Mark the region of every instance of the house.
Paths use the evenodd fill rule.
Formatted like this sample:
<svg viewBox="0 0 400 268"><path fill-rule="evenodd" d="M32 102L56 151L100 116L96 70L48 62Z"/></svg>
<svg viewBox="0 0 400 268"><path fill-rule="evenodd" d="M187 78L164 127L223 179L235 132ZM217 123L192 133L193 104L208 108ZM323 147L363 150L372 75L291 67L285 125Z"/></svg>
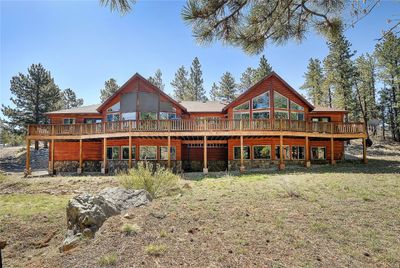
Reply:
<svg viewBox="0 0 400 268"><path fill-rule="evenodd" d="M28 125L27 146L27 160L26 172L30 173L30 142L34 140L46 140L50 142L49 159L49 172L100 172L105 173L134 167L138 161L156 161L178 172L187 171L241 170L267 167L274 164L280 169L284 169L286 164L303 164L308 167L313 163L321 163L328 162L332 164L344 158L344 142L351 139L364 139L364 152L363 159L366 163L366 152L365 141L367 137L363 123L353 122L344 122L345 110L331 108L315 107L283 80L280 76L273 72L254 85L230 103L186 101L178 102L149 82L139 74L134 75L113 95L102 104L56 111L47 113L51 123L47 125Z"/></svg>

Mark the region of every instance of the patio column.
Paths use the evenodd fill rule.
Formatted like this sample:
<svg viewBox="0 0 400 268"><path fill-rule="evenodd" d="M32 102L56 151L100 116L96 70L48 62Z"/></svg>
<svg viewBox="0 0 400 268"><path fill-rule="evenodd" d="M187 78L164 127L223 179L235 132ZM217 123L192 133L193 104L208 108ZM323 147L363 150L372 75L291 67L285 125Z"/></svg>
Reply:
<svg viewBox="0 0 400 268"><path fill-rule="evenodd" d="M79 168L77 169L77 173L80 174L82 174L83 170L83 141L81 138L79 141Z"/></svg>
<svg viewBox="0 0 400 268"><path fill-rule="evenodd" d="M280 135L280 159L278 169L281 170L285 169L284 157L283 152L283 135Z"/></svg>
<svg viewBox="0 0 400 268"><path fill-rule="evenodd" d="M244 151L243 140L243 136L240 136L240 150L241 154L240 163L240 172L244 172L245 171L244 160Z"/></svg>
<svg viewBox="0 0 400 268"><path fill-rule="evenodd" d="M332 136L331 139L331 146L330 144L331 150L331 165L335 165L336 163L336 162L334 158L334 140Z"/></svg>
<svg viewBox="0 0 400 268"><path fill-rule="evenodd" d="M311 168L310 155L309 138L307 135L305 138L306 139L305 142L305 167L309 168L310 166Z"/></svg>
<svg viewBox="0 0 400 268"><path fill-rule="evenodd" d="M204 136L204 140L203 144L204 150L204 156L203 160L204 164L203 171L204 174L208 174L208 170L207 149L207 136Z"/></svg>
<svg viewBox="0 0 400 268"><path fill-rule="evenodd" d="M49 171L49 175L54 175L55 171L54 173L54 140L55 139L51 140L50 153L51 154L50 157L51 158L50 161Z"/></svg>
<svg viewBox="0 0 400 268"><path fill-rule="evenodd" d="M363 140L363 163L366 164L367 164L368 160L367 159L367 149L366 142L366 138L361 139Z"/></svg>
<svg viewBox="0 0 400 268"><path fill-rule="evenodd" d="M168 136L168 144L167 149L168 163L168 167L170 170L171 166L171 138L172 137Z"/></svg>
<svg viewBox="0 0 400 268"><path fill-rule="evenodd" d="M131 169L132 167L132 138L133 137L129 136L129 150L128 154L129 152L128 161L128 168ZM132 123L131 120L130 123Z"/></svg>
<svg viewBox="0 0 400 268"><path fill-rule="evenodd" d="M103 141L103 165L101 171L102 174L106 174L107 172L107 164L108 166L107 159L107 138L104 138Z"/></svg>
<svg viewBox="0 0 400 268"><path fill-rule="evenodd" d="M24 173L25 177L31 174L30 161L30 147L31 141L28 139L26 139L26 167Z"/></svg>

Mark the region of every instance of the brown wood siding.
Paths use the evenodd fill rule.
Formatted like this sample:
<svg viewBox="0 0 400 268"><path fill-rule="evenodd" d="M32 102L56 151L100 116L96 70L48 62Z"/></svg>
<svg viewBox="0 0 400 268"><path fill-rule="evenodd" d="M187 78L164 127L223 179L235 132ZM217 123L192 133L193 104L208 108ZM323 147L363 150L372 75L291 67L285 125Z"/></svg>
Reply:
<svg viewBox="0 0 400 268"><path fill-rule="evenodd" d="M84 123L84 119L89 118L97 119L95 118L101 119L102 117L102 115L101 114L97 115L89 114L61 114L53 115L55 114L51 114L47 116L50 120L50 123L53 124L64 124L63 120L67 118L73 118L75 119L75 123Z"/></svg>
<svg viewBox="0 0 400 268"><path fill-rule="evenodd" d="M344 113L342 112L312 112L308 114L307 120L310 121L315 117L329 117L332 123L333 122L343 122L344 117Z"/></svg>
<svg viewBox="0 0 400 268"><path fill-rule="evenodd" d="M203 161L204 159L204 148L189 148L188 145L183 144L182 147L182 160L199 161ZM207 160L212 161L216 161L220 160L223 161L227 160L227 148L207 148Z"/></svg>
<svg viewBox="0 0 400 268"><path fill-rule="evenodd" d="M226 116L227 115L223 113L209 112L198 112L194 113L190 113L190 117L189 118L191 119L201 117L220 117L222 118Z"/></svg>

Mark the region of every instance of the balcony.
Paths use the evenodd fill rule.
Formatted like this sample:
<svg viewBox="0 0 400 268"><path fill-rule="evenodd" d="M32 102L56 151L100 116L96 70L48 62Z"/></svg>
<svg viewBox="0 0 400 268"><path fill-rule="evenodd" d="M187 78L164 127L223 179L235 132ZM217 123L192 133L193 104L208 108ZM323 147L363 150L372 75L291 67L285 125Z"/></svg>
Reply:
<svg viewBox="0 0 400 268"><path fill-rule="evenodd" d="M365 128L364 123L354 122L315 122L291 120L279 119L238 119L206 119L202 120L184 119L177 120L135 120L97 123L93 124L79 124L63 125L59 124L31 125L28 126L28 138L56 139L67 138L86 138L121 137L130 135L137 136L155 136L159 135L163 136L172 135L176 136L217 135L223 136L236 135L268 135L309 136L320 137L331 136L347 138L359 138L366 137Z"/></svg>

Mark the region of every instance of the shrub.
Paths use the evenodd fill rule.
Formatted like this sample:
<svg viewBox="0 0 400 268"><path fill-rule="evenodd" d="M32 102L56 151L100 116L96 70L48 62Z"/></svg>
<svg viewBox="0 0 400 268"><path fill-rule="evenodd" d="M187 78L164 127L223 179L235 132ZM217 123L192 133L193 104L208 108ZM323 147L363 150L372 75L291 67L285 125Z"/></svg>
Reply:
<svg viewBox="0 0 400 268"><path fill-rule="evenodd" d="M179 176L175 175L169 170L159 165L158 164L154 166L149 163L139 162L137 168L131 169L126 173L122 173L119 175L120 183L122 186L128 189L144 189L148 191L153 198L157 198L166 195L168 195L179 189Z"/></svg>
<svg viewBox="0 0 400 268"><path fill-rule="evenodd" d="M98 264L101 266L107 266L116 265L117 260L117 256L116 253L111 253L103 256L98 260Z"/></svg>
<svg viewBox="0 0 400 268"><path fill-rule="evenodd" d="M146 253L153 256L160 256L164 254L166 252L167 248L165 245L159 245L149 244L145 249Z"/></svg>
<svg viewBox="0 0 400 268"><path fill-rule="evenodd" d="M140 232L140 227L136 224L132 224L126 223L121 227L121 231L127 235L132 235L136 234Z"/></svg>

